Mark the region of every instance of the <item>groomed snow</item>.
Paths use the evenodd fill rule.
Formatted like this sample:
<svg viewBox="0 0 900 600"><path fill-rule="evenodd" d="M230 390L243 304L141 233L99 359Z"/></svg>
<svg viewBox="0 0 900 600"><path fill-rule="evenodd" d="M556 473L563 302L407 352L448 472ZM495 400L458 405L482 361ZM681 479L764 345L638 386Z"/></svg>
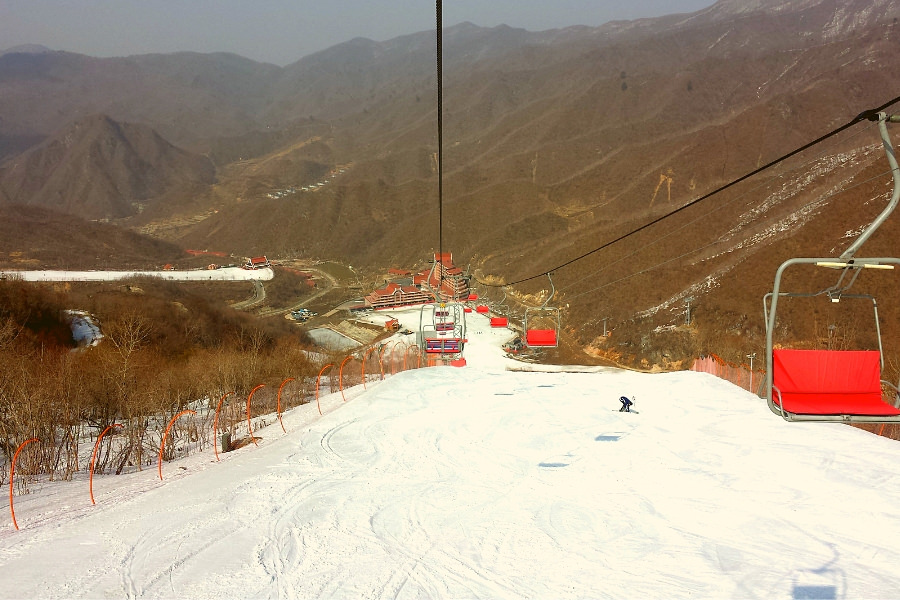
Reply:
<svg viewBox="0 0 900 600"><path fill-rule="evenodd" d="M114 281L137 277L152 277L172 281L216 281L271 280L274 274L271 268L251 269L244 269L240 267L223 267L215 269L175 270L153 271L81 271L59 270L27 271L12 270L0 271L0 277L10 277L32 282L75 281Z"/></svg>
<svg viewBox="0 0 900 600"><path fill-rule="evenodd" d="M261 444L222 455L218 464L211 451L163 464L165 481L159 482L155 466L140 474L94 478L95 507L90 505L86 481L36 485L15 503L20 532L8 523L0 535L0 597L48 598L885 598L900 591L900 508L900 444L842 425L785 423L769 412L762 400L710 375L694 373L642 374L616 370L515 372L498 347L511 333L491 331L484 316L472 314L469 320L468 367L412 370L349 392L345 404L338 393L323 398L323 417L312 403L285 413L286 436L277 424L259 432ZM635 396L638 414L618 413L619 395ZM418 313L402 313L404 326L418 326Z"/></svg>

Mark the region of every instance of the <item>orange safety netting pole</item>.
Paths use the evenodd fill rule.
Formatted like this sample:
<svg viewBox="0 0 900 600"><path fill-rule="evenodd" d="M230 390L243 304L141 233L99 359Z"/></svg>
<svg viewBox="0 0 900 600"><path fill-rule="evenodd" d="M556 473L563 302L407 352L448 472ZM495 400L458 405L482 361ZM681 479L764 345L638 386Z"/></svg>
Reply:
<svg viewBox="0 0 900 600"><path fill-rule="evenodd" d="M217 434L218 434L217 427L218 419L220 410L222 406L223 402L227 396L236 393L233 391L224 394L218 403L217 408L215 414L213 431L214 437L213 443L216 459L219 462L218 450L217 449L218 445Z"/></svg>
<svg viewBox="0 0 900 600"><path fill-rule="evenodd" d="M187 413L196 415L196 411L189 409L185 409L174 416L168 424L160 444L158 463L158 472L160 480L163 480L161 467L162 466L165 441L173 425L178 418Z"/></svg>
<svg viewBox="0 0 900 600"><path fill-rule="evenodd" d="M92 486L92 482L97 452L101 441L105 434L115 427L124 427L122 424L114 423L105 428L102 433L98 436L93 450L90 464L89 479L89 491L92 504L96 504L93 494Z"/></svg>
<svg viewBox="0 0 900 600"><path fill-rule="evenodd" d="M333 367L333 363L330 363L322 367L317 377L316 386L316 398L318 410L321 416L322 414L319 398L319 387L321 375L323 374L326 369Z"/></svg>
<svg viewBox="0 0 900 600"><path fill-rule="evenodd" d="M13 525L17 531L19 529L14 512L13 494L14 484L14 470L17 458L21 450L28 444L34 442L39 442L38 438L32 438L28 440L19 445L19 446L14 454L10 467L10 474L9 481L10 479L9 502Z"/></svg>
<svg viewBox="0 0 900 600"><path fill-rule="evenodd" d="M339 372L339 388L341 392L343 401L346 402L346 398L344 392L342 378L343 368L347 361L349 361L352 357L352 355L349 355L341 362Z"/></svg>
<svg viewBox="0 0 900 600"><path fill-rule="evenodd" d="M380 369L381 375L381 380L383 381L385 377L383 361L383 357L386 349L387 344L382 344L381 348L378 351L377 355L379 362Z"/></svg>
<svg viewBox="0 0 900 600"><path fill-rule="evenodd" d="M249 393L246 406L246 414L248 426L248 431L250 438L253 442L255 446L259 446L258 445L252 431L251 420L251 399L255 391L265 386L265 384L259 384Z"/></svg>
<svg viewBox="0 0 900 600"><path fill-rule="evenodd" d="M279 388L277 397L277 401L276 414L284 433L286 433L286 431L282 421L281 414L281 395L283 387L289 382L294 380L296 378L289 377L282 382Z"/></svg>

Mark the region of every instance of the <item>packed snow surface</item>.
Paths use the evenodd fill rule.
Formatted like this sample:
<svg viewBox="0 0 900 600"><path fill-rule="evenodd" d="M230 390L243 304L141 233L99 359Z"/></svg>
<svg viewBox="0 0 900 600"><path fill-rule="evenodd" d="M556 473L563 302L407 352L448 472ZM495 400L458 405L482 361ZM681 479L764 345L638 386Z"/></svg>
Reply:
<svg viewBox="0 0 900 600"><path fill-rule="evenodd" d="M24 281L39 282L64 281L115 281L138 277L150 277L172 281L222 281L271 280L275 274L270 267L256 269L244 269L240 267L223 267L214 269L144 271L90 271L46 270L40 271L12 270L0 271L0 278L5 277L17 278Z"/></svg>
<svg viewBox="0 0 900 600"><path fill-rule="evenodd" d="M0 598L64 598L884 598L900 591L900 444L839 424L787 424L768 411L763 400L709 375L696 373L642 374L618 370L518 369L498 349L511 332L490 330L483 315L469 318L468 367L416 369L377 382L323 398L323 417L312 402L285 413L286 435L277 425L258 431L261 442L215 458L211 450L163 465L164 481L158 480L156 466L138 474L94 478L95 506L91 506L86 480L32 485L32 493L16 497L17 532L8 524L0 534ZM634 396L636 413L618 413L620 395ZM398 313L405 326L418 327L418 313Z"/></svg>

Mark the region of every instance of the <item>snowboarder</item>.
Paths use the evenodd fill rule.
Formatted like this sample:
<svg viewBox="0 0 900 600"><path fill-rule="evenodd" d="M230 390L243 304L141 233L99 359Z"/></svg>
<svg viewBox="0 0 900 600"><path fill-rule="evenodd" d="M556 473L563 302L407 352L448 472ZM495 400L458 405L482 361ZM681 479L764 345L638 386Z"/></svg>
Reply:
<svg viewBox="0 0 900 600"><path fill-rule="evenodd" d="M618 412L631 412L631 407L634 403L634 398L630 399L627 397L623 396L619 398L622 405Z"/></svg>

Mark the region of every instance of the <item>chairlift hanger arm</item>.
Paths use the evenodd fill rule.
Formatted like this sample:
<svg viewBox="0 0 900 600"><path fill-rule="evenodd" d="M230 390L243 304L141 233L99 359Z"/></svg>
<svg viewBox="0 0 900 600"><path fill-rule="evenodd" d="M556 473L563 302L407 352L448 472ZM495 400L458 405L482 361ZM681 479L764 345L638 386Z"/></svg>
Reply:
<svg viewBox="0 0 900 600"><path fill-rule="evenodd" d="M550 282L551 287L551 291L547 298L541 306L542 309L547 307L547 305L554 296L556 291L554 283L552 279L552 272L545 273L546 274Z"/></svg>
<svg viewBox="0 0 900 600"><path fill-rule="evenodd" d="M866 115L869 120L877 120L878 126L886 156L891 169L893 180L893 190L891 198L887 206L876 218L841 255L841 259L849 260L892 213L900 200L900 170L885 122L900 123L900 115L888 115L883 112L878 112L876 116Z"/></svg>

